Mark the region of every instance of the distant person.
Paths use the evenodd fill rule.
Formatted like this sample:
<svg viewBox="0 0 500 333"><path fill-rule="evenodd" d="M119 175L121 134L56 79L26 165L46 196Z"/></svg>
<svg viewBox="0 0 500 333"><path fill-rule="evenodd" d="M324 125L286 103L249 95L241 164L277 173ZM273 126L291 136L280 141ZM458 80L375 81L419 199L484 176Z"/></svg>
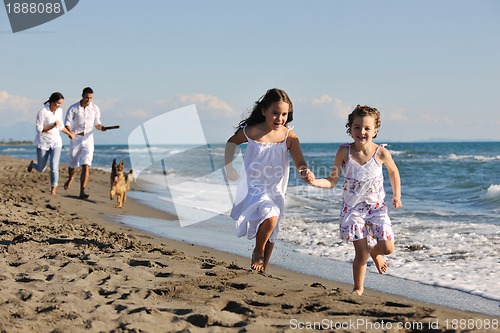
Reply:
<svg viewBox="0 0 500 333"><path fill-rule="evenodd" d="M286 126L293 118L293 104L285 91L277 89L270 89L256 102L250 115L239 123L239 127L235 134L228 139L225 150L225 170L229 180L238 180L238 174L232 164L237 146L248 141L247 148L244 155L244 163L237 189L236 199L231 212L231 217L236 220L237 234L240 237L247 235L248 239L255 239L255 247L252 253L251 268L262 273L268 265L279 230L278 224L283 215L285 206L285 196L289 174L289 151L302 179L308 182L310 173L301 150L299 140L295 132Z"/></svg>
<svg viewBox="0 0 500 333"><path fill-rule="evenodd" d="M50 163L50 174L51 194L55 195L58 184L59 174L59 164L62 147L62 139L59 131L61 131L68 135L72 140L75 136L63 126L63 112L60 106L64 103L64 98L62 94L58 92L54 92L44 104L44 106L38 113L36 119L36 130L35 145L37 145L37 164L32 160L28 166L27 171L30 172L34 169L40 172L44 171L48 160Z"/></svg>
<svg viewBox="0 0 500 333"><path fill-rule="evenodd" d="M358 105L348 118L347 131L353 139L353 143L340 146L337 152L334 165L328 178L314 179L311 184L318 187L327 188L333 188L338 181L343 168L344 172L344 180L340 218L340 235L343 240L353 242L355 250L355 256L353 264L354 293L361 295L364 290L364 282L368 257L371 256L380 274L386 273L388 266L383 256L391 254L394 249L394 236L390 219L387 212L388 208L385 202L384 180L382 171L382 167L384 163L388 171L393 193L392 206L397 209L402 208L400 177L398 169L389 151L382 145L375 144L372 139L376 137L381 124L379 111L374 108Z"/></svg>
<svg viewBox="0 0 500 333"><path fill-rule="evenodd" d="M76 169L81 165L80 190L79 198L85 199L90 196L85 192L88 183L90 171L90 167L92 163L94 150L94 128L102 131L106 131L106 127L101 124L100 115L100 109L92 101L95 92L89 87L85 87L82 93L82 99L78 102L74 104L68 109L64 123L67 130L75 134L75 139L70 142L68 178L64 185L64 189L68 189L71 185L74 179Z"/></svg>

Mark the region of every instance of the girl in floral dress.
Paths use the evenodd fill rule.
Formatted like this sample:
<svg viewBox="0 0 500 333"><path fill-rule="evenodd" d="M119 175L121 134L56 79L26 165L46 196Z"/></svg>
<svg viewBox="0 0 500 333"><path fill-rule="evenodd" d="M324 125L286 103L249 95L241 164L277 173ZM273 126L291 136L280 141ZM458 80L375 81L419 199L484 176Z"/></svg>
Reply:
<svg viewBox="0 0 500 333"><path fill-rule="evenodd" d="M358 105L348 118L347 131L353 139L353 143L340 146L337 152L334 164L329 177L313 180L311 184L318 187L331 188L336 185L343 169L344 175L344 180L340 218L340 235L343 240L353 242L355 250L355 257L353 263L354 292L360 296L364 290L364 283L368 257L372 258L380 274L384 274L388 269L387 263L383 256L391 254L394 249L394 236L385 201L384 180L382 172L382 165L386 166L393 191L392 206L397 209L402 208L400 178L398 169L389 151L382 145L375 144L372 139L376 137L381 123L379 110L370 107Z"/></svg>

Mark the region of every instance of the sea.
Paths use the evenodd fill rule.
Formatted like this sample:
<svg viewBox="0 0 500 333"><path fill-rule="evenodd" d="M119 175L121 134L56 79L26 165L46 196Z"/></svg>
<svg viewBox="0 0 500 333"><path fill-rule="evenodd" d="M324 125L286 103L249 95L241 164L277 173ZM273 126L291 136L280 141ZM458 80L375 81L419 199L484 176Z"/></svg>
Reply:
<svg viewBox="0 0 500 333"><path fill-rule="evenodd" d="M396 142L387 144L401 175L403 209L389 209L395 235L395 252L387 257L389 271L382 279L374 265L369 265L365 286L421 300L439 303L438 291L444 289L444 304L464 309L500 315L500 142ZM93 168L109 171L112 159L124 160L127 169L134 169L136 183L140 190L131 192L129 196L150 206L180 216L177 222L118 215L109 218L158 235L249 257L254 241L236 237L233 220L228 216L234 198L235 184L225 179L223 170L224 144L198 145L96 145ZM301 182L292 164L286 198L286 213L280 224L279 240L270 264L342 282L352 283L351 266L354 255L353 245L339 240L338 222L341 203L341 179L334 189L319 189ZM339 143L301 143L302 151L309 166L318 177L325 177L330 171ZM32 160L36 155L34 146L2 145L0 153ZM390 182L384 167L386 199L390 206L392 195ZM61 163L68 163L67 146L62 152ZM240 164L245 149L244 144L235 163ZM485 304L486 310L473 308L477 302ZM458 307L461 299L468 303ZM450 298L451 291L457 295Z"/></svg>

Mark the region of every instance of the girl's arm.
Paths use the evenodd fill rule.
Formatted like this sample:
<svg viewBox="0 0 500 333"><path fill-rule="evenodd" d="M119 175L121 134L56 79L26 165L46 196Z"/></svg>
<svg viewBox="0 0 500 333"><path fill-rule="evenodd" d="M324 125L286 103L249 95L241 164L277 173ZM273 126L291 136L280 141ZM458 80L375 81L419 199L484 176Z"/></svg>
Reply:
<svg viewBox="0 0 500 333"><path fill-rule="evenodd" d="M314 174L308 167L300 147L300 142L298 136L291 129L287 138L287 145L293 160L294 164L300 175L301 179L310 184L315 178Z"/></svg>
<svg viewBox="0 0 500 333"><path fill-rule="evenodd" d="M315 179L311 184L311 185L322 188L331 188L335 187L339 179L342 172L342 166L345 164L347 155L347 148L341 146L337 151L335 159L334 164L328 177L319 179Z"/></svg>
<svg viewBox="0 0 500 333"><path fill-rule="evenodd" d="M225 171L228 179L233 181L238 179L238 174L232 165L232 162L234 159L236 151L236 147L242 143L247 141L242 129L239 129L234 135L229 138L226 144L224 157L225 163Z"/></svg>
<svg viewBox="0 0 500 333"><path fill-rule="evenodd" d="M400 177L398 169L390 153L386 148L382 148L380 154L380 159L385 165L387 169L389 176L392 188L393 195L392 204L394 208L398 209L402 207L401 196L401 188Z"/></svg>

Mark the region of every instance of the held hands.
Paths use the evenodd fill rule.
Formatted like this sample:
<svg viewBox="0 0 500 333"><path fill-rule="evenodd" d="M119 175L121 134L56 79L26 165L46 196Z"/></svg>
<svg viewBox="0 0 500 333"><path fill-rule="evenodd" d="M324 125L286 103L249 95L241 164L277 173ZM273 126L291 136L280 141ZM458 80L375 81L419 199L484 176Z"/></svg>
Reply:
<svg viewBox="0 0 500 333"><path fill-rule="evenodd" d="M313 182L315 180L315 176L313 172L309 169L308 168L304 168L299 171L300 178L306 182L309 183ZM229 180L233 181L238 180L239 176L236 170L231 166L227 165L225 169L227 177Z"/></svg>
<svg viewBox="0 0 500 333"><path fill-rule="evenodd" d="M312 183L315 179L315 176L313 172L308 168L303 168L299 170L299 172L300 178L304 181L308 183Z"/></svg>

